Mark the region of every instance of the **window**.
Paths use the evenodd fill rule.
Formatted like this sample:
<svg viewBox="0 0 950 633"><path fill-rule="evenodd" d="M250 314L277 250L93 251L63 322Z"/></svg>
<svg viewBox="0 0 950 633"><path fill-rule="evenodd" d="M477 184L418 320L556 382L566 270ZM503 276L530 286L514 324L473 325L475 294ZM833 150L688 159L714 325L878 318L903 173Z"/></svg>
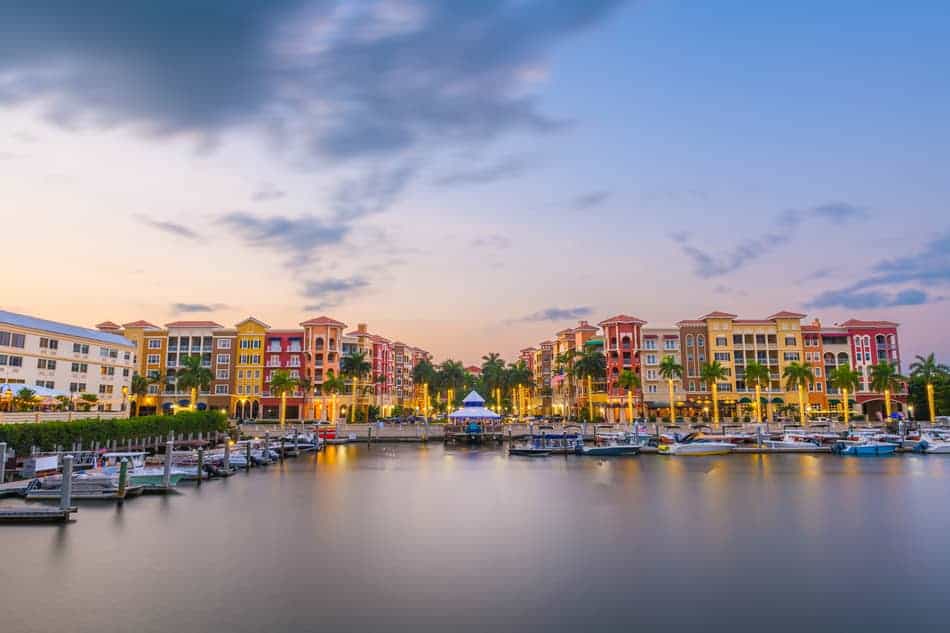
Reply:
<svg viewBox="0 0 950 633"><path fill-rule="evenodd" d="M240 349L248 349L249 345L249 340L245 339L241 339L240 342L240 346L239 344Z"/></svg>
<svg viewBox="0 0 950 633"><path fill-rule="evenodd" d="M231 339L223 338L219 338L217 341L217 349L231 349Z"/></svg>
<svg viewBox="0 0 950 633"><path fill-rule="evenodd" d="M822 369L819 367L815 367L814 370L814 374L817 378L821 378L822 376Z"/></svg>
<svg viewBox="0 0 950 633"><path fill-rule="evenodd" d="M54 350L58 349L58 339L50 339L46 337L40 337L40 348Z"/></svg>
<svg viewBox="0 0 950 633"><path fill-rule="evenodd" d="M261 360L261 356L259 355L254 355L250 358L252 358L252 364L260 364Z"/></svg>
<svg viewBox="0 0 950 633"><path fill-rule="evenodd" d="M822 392L823 390L823 383L819 382L818 381L815 385L817 392Z"/></svg>
<svg viewBox="0 0 950 633"><path fill-rule="evenodd" d="M654 339L645 339L644 342L644 349L651 350L655 350L656 348L656 340Z"/></svg>
<svg viewBox="0 0 950 633"><path fill-rule="evenodd" d="M800 354L797 352L791 352L786 351L783 354L784 361L789 362L793 362L791 361L798 362L800 359Z"/></svg>
<svg viewBox="0 0 950 633"><path fill-rule="evenodd" d="M37 360L37 365L38 369L43 369L56 370L56 360L50 359L46 359L42 358Z"/></svg>
<svg viewBox="0 0 950 633"><path fill-rule="evenodd" d="M734 334L733 337L733 344L736 345L742 345L743 343L743 336L740 334Z"/></svg>
<svg viewBox="0 0 950 633"><path fill-rule="evenodd" d="M786 336L785 339L785 345L788 346L795 346L797 345L797 341L796 337L792 336Z"/></svg>
<svg viewBox="0 0 950 633"><path fill-rule="evenodd" d="M697 343L698 347L703 348L705 343L705 339L703 335L699 335L698 337L697 335Z"/></svg>
<svg viewBox="0 0 950 633"><path fill-rule="evenodd" d="M212 340L213 340L211 336L207 336L202 338L202 347L206 349L210 349L212 346Z"/></svg>
<svg viewBox="0 0 950 633"><path fill-rule="evenodd" d="M715 342L717 346L726 346L727 344L727 338L723 336L718 336L720 337L716 337Z"/></svg>
<svg viewBox="0 0 950 633"><path fill-rule="evenodd" d="M254 375L255 378L260 378L260 374L261 374L260 370L255 370Z"/></svg>
<svg viewBox="0 0 950 633"><path fill-rule="evenodd" d="M717 361L730 361L732 355L728 352L716 352L714 355L714 359Z"/></svg>
<svg viewBox="0 0 950 633"><path fill-rule="evenodd" d="M49 389L54 389L55 382L49 381L38 380L34 383L39 387L43 387Z"/></svg>
<svg viewBox="0 0 950 633"><path fill-rule="evenodd" d="M25 348L25 335L13 333L11 337L11 346L18 348Z"/></svg>
<svg viewBox="0 0 950 633"><path fill-rule="evenodd" d="M229 369L216 369L216 380L229 380Z"/></svg>
<svg viewBox="0 0 950 633"><path fill-rule="evenodd" d="M100 366L100 376L113 376L115 373L115 367L109 366Z"/></svg>
<svg viewBox="0 0 950 633"><path fill-rule="evenodd" d="M646 360L647 364L653 365L657 364L657 356L654 354L649 354L646 356Z"/></svg>
<svg viewBox="0 0 950 633"><path fill-rule="evenodd" d="M73 362L75 363L71 363L71 371L74 373L87 373L88 369L87 363Z"/></svg>
<svg viewBox="0 0 950 633"><path fill-rule="evenodd" d="M12 367L22 367L23 358L19 356L14 356L12 355L8 356L2 355L4 362L0 362L0 365L8 365Z"/></svg>
<svg viewBox="0 0 950 633"><path fill-rule="evenodd" d="M10 346L10 339L11 335L10 332L4 331L0 331L0 345L5 346Z"/></svg>
<svg viewBox="0 0 950 633"><path fill-rule="evenodd" d="M161 339L155 338L149 338L148 341L148 349L160 349L162 343Z"/></svg>
<svg viewBox="0 0 950 633"><path fill-rule="evenodd" d="M868 351L864 352L864 359L866 362L870 362L871 358L870 353L871 352Z"/></svg>
<svg viewBox="0 0 950 633"><path fill-rule="evenodd" d="M109 384L103 384L99 386L99 394L113 394L113 385Z"/></svg>
<svg viewBox="0 0 950 633"><path fill-rule="evenodd" d="M226 385L215 385L215 391L214 391L216 395L226 395L228 392L228 386Z"/></svg>
<svg viewBox="0 0 950 633"><path fill-rule="evenodd" d="M159 355L157 354L149 354L147 357L147 364L150 365L158 365L159 363Z"/></svg>
<svg viewBox="0 0 950 633"><path fill-rule="evenodd" d="M129 375L129 368L123 368L122 373L123 377L128 377Z"/></svg>
<svg viewBox="0 0 950 633"><path fill-rule="evenodd" d="M653 384L649 385L648 386L648 393L657 393L657 385Z"/></svg>
<svg viewBox="0 0 950 633"><path fill-rule="evenodd" d="M696 389L696 385L695 381L689 381L688 386L689 391L695 391Z"/></svg>
<svg viewBox="0 0 950 633"><path fill-rule="evenodd" d="M244 371L239 369L237 377L240 379L243 379L244 377Z"/></svg>
<svg viewBox="0 0 950 633"><path fill-rule="evenodd" d="M217 365L225 365L229 364L230 360L230 354L218 354L216 358Z"/></svg>
<svg viewBox="0 0 950 633"><path fill-rule="evenodd" d="M657 378L657 371L653 369L649 369L648 371L647 369L647 379L650 380L656 380Z"/></svg>
<svg viewBox="0 0 950 633"><path fill-rule="evenodd" d="M678 341L675 339L664 339L664 349L669 350L676 350L678 347Z"/></svg>

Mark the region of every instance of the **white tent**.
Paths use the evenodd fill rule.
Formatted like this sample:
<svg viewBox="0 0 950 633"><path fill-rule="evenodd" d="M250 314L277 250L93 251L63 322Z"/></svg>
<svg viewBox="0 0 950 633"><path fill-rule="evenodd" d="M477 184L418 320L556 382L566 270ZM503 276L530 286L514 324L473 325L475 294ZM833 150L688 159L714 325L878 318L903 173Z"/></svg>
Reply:
<svg viewBox="0 0 950 633"><path fill-rule="evenodd" d="M473 390L463 401L463 407L449 414L449 418L453 420L462 420L471 419L475 420L500 419L500 415L489 409L484 406L486 400Z"/></svg>

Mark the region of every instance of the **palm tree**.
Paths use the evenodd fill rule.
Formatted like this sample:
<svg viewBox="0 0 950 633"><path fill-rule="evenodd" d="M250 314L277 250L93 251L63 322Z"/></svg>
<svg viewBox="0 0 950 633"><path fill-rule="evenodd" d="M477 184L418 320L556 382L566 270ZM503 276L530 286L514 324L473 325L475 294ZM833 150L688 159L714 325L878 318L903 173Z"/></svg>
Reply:
<svg viewBox="0 0 950 633"><path fill-rule="evenodd" d="M895 365L884 361L882 361L870 368L870 375L871 379L870 384L872 390L884 394L886 417L889 420L891 416L891 392L901 388L903 381L907 379L898 373Z"/></svg>
<svg viewBox="0 0 950 633"><path fill-rule="evenodd" d="M327 420L335 422L337 418L336 405L336 396L344 391L345 387L345 383L343 379L335 374L332 369L327 371L327 375L321 386L321 390L324 397L331 395L331 405L327 412Z"/></svg>
<svg viewBox="0 0 950 633"><path fill-rule="evenodd" d="M423 359L412 368L412 378L414 387L418 387L422 390L417 401L421 399L421 405L419 408L426 415L428 387L435 381L436 372L431 362L427 359Z"/></svg>
<svg viewBox="0 0 950 633"><path fill-rule="evenodd" d="M713 402L713 407L714 425L719 426L718 382L727 378L728 374L725 368L719 362L715 360L711 363L706 363L701 367L700 374L701 380L710 388Z"/></svg>
<svg viewBox="0 0 950 633"><path fill-rule="evenodd" d="M677 363L675 357L666 354L659 365L659 373L668 383L670 403L670 423L676 425L674 387L674 380L682 378L683 372L683 368L681 364Z"/></svg>
<svg viewBox="0 0 950 633"><path fill-rule="evenodd" d="M505 371L503 375L503 381L506 386L512 393L512 398L517 404L517 408L520 415L524 416L525 402L525 390L533 388L534 384L533 374L523 359L521 359L515 363L511 363Z"/></svg>
<svg viewBox="0 0 950 633"><path fill-rule="evenodd" d="M211 370L202 365L201 355L190 355L181 360L183 367L177 371L177 381L178 387L188 389L191 391L190 406L193 410L196 408L198 389L209 389L213 378Z"/></svg>
<svg viewBox="0 0 950 633"><path fill-rule="evenodd" d="M83 404L85 411L89 411L98 401L98 395L91 393L82 393L79 397Z"/></svg>
<svg viewBox="0 0 950 633"><path fill-rule="evenodd" d="M849 425L850 410L849 391L856 391L860 382L861 374L845 365L841 365L833 369L829 376L829 381L832 387L841 391L844 415L844 424Z"/></svg>
<svg viewBox="0 0 950 633"><path fill-rule="evenodd" d="M270 391L280 397L280 406L279 421L282 428L285 424L286 420L286 397L288 392L293 392L299 385L298 379L292 378L288 372L283 370L278 370L272 374L270 382Z"/></svg>
<svg viewBox="0 0 950 633"><path fill-rule="evenodd" d="M805 403L805 388L815 382L815 377L811 367L804 363L796 362L791 362L783 369L783 377L785 380L785 387L787 391L797 390L798 394L800 421L801 426L807 426L807 417Z"/></svg>
<svg viewBox="0 0 950 633"><path fill-rule="evenodd" d="M619 375L617 382L618 386L626 390L627 404L628 422L632 423L634 418L632 395L633 391L641 388L641 380L638 374L630 370L624 369Z"/></svg>
<svg viewBox="0 0 950 633"><path fill-rule="evenodd" d="M577 355L576 351L568 350L557 355L555 360L557 369L560 375L564 376L566 386L562 386L560 390L566 392L568 401L568 418L576 400L574 396L574 365Z"/></svg>
<svg viewBox="0 0 950 633"><path fill-rule="evenodd" d="M574 364L574 374L577 378L586 379L587 390L588 412L590 422L594 422L593 415L593 389L592 382L594 378L604 378L606 375L606 357L601 351L594 349L586 349L578 354Z"/></svg>
<svg viewBox="0 0 950 633"><path fill-rule="evenodd" d="M502 395L501 390L504 380L504 371L505 367L504 362L497 353L492 352L482 357L483 362L482 367L482 379L486 388L495 398L496 406L500 411L502 405L501 401Z"/></svg>
<svg viewBox="0 0 950 633"><path fill-rule="evenodd" d="M465 384L466 372L464 366L461 362L449 359L445 361L439 366L437 383L446 389L446 400L449 408L453 408L457 397L464 388Z"/></svg>
<svg viewBox="0 0 950 633"><path fill-rule="evenodd" d="M71 402L69 397L64 395L59 395L54 398L58 402L57 409L61 411L65 411L69 409Z"/></svg>
<svg viewBox="0 0 950 633"><path fill-rule="evenodd" d="M359 380L371 372L372 367L370 362L366 360L366 353L362 351L358 350L342 357L340 366L341 374L350 378L353 382L353 387L351 405L351 420L355 422L355 411Z"/></svg>
<svg viewBox="0 0 950 633"><path fill-rule="evenodd" d="M151 381L147 378L137 373L135 373L132 377L129 391L131 398L135 405L135 415L138 415L139 408L139 399L147 395Z"/></svg>
<svg viewBox="0 0 950 633"><path fill-rule="evenodd" d="M911 377L922 381L925 385L930 418L931 423L936 420L936 411L934 397L934 383L950 374L950 367L936 362L934 353L932 353L925 357L917 355L915 361L910 365Z"/></svg>
<svg viewBox="0 0 950 633"><path fill-rule="evenodd" d="M36 400L35 399L36 393L34 390L24 387L17 391L15 397L18 409L22 411L31 410L35 405Z"/></svg>
<svg viewBox="0 0 950 633"><path fill-rule="evenodd" d="M769 368L763 364L756 361L750 361L746 364L745 373L745 381L746 385L753 385L755 389L755 407L757 423L762 424L761 395L761 387L770 385L771 376Z"/></svg>

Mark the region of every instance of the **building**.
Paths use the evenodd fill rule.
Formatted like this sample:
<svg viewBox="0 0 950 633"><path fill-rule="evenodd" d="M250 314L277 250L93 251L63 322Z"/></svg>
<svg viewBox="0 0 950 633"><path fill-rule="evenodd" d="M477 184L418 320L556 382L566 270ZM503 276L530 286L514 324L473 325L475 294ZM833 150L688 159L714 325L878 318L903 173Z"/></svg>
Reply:
<svg viewBox="0 0 950 633"><path fill-rule="evenodd" d="M636 317L620 314L604 320L598 324L602 330L605 347L607 377L606 382L606 404L608 412L607 419L614 421L625 419L625 412L627 405L627 390L620 385L619 378L622 371L629 371L639 376L641 372L640 348L641 344L641 328L647 323ZM640 389L633 394L634 407L638 406L644 396Z"/></svg>
<svg viewBox="0 0 950 633"><path fill-rule="evenodd" d="M279 418L280 398L279 394L273 393L270 387L271 380L277 371L285 371L291 379L304 380L304 330L300 329L270 329L265 333L264 353L265 359L263 389L263 418L268 419ZM286 408L285 413L286 419L295 420L301 419L309 390L305 382L287 395L285 402ZM316 412L316 416L322 420L325 409L321 405Z"/></svg>
<svg viewBox="0 0 950 633"><path fill-rule="evenodd" d="M110 322L100 324L101 329L91 329L6 311L0 311L0 383L42 388L45 392L70 398L74 406L79 406L80 402L89 402L91 407L103 411L129 411L129 385L137 363L135 343L119 334L120 326ZM83 394L89 394L84 400Z"/></svg>
<svg viewBox="0 0 950 633"><path fill-rule="evenodd" d="M670 416L670 398L668 381L660 373L660 365L665 357L671 357L684 367L684 378L675 378L673 396L678 415L680 415L679 408L686 406L687 393L684 388L685 368L681 360L683 351L680 339L680 331L678 327L664 328L653 328L645 327L641 329L642 342L641 359L642 369L640 373L644 407L649 416Z"/></svg>
<svg viewBox="0 0 950 633"><path fill-rule="evenodd" d="M235 325L234 352L232 356L234 360L232 371L234 375L230 409L240 411L241 418L255 418L264 417L263 406L265 387L264 367L265 363L265 339L270 326L254 317L249 317Z"/></svg>
<svg viewBox="0 0 950 633"><path fill-rule="evenodd" d="M311 385L310 398L316 394L322 394L322 384L330 372L339 377L343 334L346 324L325 316L320 316L299 323L304 331L304 375ZM316 419L316 412L312 406L306 405L303 414L305 419Z"/></svg>
<svg viewBox="0 0 950 633"><path fill-rule="evenodd" d="M889 321L871 321L851 319L837 325L847 333L853 368L862 375L856 401L859 408L868 416L877 417L884 409L884 394L873 392L871 388L871 367L877 363L886 362L894 365L900 374L902 365L899 350L897 330L900 324ZM906 386L902 391L892 394L893 410L902 411L907 401Z"/></svg>

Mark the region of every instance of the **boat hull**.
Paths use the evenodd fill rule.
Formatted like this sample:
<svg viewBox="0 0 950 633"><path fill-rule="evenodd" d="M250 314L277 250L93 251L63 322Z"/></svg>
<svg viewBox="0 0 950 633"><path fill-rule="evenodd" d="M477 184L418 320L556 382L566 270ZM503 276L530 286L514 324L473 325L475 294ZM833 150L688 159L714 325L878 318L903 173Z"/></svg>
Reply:
<svg viewBox="0 0 950 633"><path fill-rule="evenodd" d="M658 452L662 454L681 456L706 456L723 455L731 453L735 450L735 445L708 442L697 442L695 443L666 445L662 445L658 448Z"/></svg>

